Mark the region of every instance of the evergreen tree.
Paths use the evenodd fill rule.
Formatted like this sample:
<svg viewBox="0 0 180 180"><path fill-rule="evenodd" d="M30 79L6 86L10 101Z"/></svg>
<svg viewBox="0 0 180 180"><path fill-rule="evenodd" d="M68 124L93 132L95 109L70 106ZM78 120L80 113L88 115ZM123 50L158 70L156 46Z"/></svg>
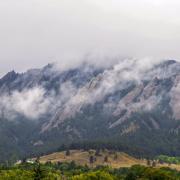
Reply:
<svg viewBox="0 0 180 180"><path fill-rule="evenodd" d="M104 162L108 162L108 156L105 156L104 158Z"/></svg>
<svg viewBox="0 0 180 180"><path fill-rule="evenodd" d="M96 149L95 156L100 156L100 149Z"/></svg>
<svg viewBox="0 0 180 180"><path fill-rule="evenodd" d="M65 156L70 156L70 151L71 150L67 149L65 154L67 155Z"/></svg>
<svg viewBox="0 0 180 180"><path fill-rule="evenodd" d="M94 157L91 155L89 158L89 163L92 164L94 163Z"/></svg>
<svg viewBox="0 0 180 180"><path fill-rule="evenodd" d="M36 163L34 169L34 180L40 180L45 177L44 171L42 169L40 163Z"/></svg>
<svg viewBox="0 0 180 180"><path fill-rule="evenodd" d="M154 160L152 163L152 167L156 167L156 162Z"/></svg>
<svg viewBox="0 0 180 180"><path fill-rule="evenodd" d="M151 164L151 162L149 158L147 160L147 166L150 166Z"/></svg>
<svg viewBox="0 0 180 180"><path fill-rule="evenodd" d="M25 163L26 163L27 159L24 157L22 160L22 164Z"/></svg>
<svg viewBox="0 0 180 180"><path fill-rule="evenodd" d="M118 155L119 154L115 153L114 158L114 160L117 160L118 159Z"/></svg>

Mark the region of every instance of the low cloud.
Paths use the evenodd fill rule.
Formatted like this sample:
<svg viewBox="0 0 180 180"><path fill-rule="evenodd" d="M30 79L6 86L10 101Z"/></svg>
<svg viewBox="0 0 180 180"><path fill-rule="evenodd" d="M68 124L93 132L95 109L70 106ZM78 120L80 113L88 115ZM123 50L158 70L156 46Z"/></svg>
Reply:
<svg viewBox="0 0 180 180"><path fill-rule="evenodd" d="M170 104L172 108L173 114L175 119L180 119L180 76L177 76L175 80L175 84L171 90L170 95L171 99Z"/></svg>
<svg viewBox="0 0 180 180"><path fill-rule="evenodd" d="M21 92L15 91L10 95L2 95L1 98L0 106L1 108L1 115L6 117L7 118L11 119L16 118L17 115L20 114L24 116L29 119L36 119L38 118L48 110L49 102L50 102L48 98L47 100L44 95L45 95L45 91L43 88L37 87L35 87L31 89L26 89Z"/></svg>
<svg viewBox="0 0 180 180"><path fill-rule="evenodd" d="M115 63L108 66L104 71L93 78L83 86L78 87L70 80L66 81L59 85L59 89L56 93L54 90L49 91L42 87L38 86L29 89L25 89L21 92L17 91L12 92L10 95L1 95L1 99L0 106L2 116L10 117L11 119L15 118L17 114L21 114L29 119L39 119L42 115L47 114L52 114L51 124L57 117L61 122L68 118L74 117L76 113L81 111L82 107L83 107L89 104L92 105L103 100L106 96L117 91L120 91L128 87L133 84L135 84L141 87L143 80L151 80L155 77L164 78L164 72L159 70L163 68L157 68L154 71L154 67L162 61L149 58L143 59L126 59L120 60L117 64L115 60ZM147 98L142 99L138 102L132 104L129 108L133 111L141 109L149 111L159 103L161 97L158 98L153 94ZM109 104L105 105L106 109L110 105L111 108L116 108L117 104L113 104L113 100ZM175 67L172 63L172 69L166 73L169 77L173 72ZM123 104L126 105L123 100L119 102L121 109ZM52 69L58 72L58 68L57 67ZM145 95L146 95L151 92L146 92ZM88 71L91 69L87 69L84 71ZM148 88L151 90L151 87ZM142 62L146 62L145 64Z"/></svg>
<svg viewBox="0 0 180 180"><path fill-rule="evenodd" d="M143 80L149 80L153 77L152 73L147 72L151 72L152 68L160 61L153 61L149 58L143 60L147 62L145 66L142 62L142 59L126 59L119 61L116 65L116 63L110 68L105 70L97 76L95 77L83 87L77 88L71 84L63 84L62 92L65 92L64 97L68 97L64 103L59 108L54 119L54 116L51 121L47 126L42 129L46 130L53 124L54 128L59 124L56 124L62 122L66 119L71 118L75 116L77 112L81 112L81 108L89 104L92 105L103 100L106 96L117 91L121 91L134 83L138 85L142 84ZM143 100L138 103L134 103L130 108L135 110L142 109L142 108L147 111L153 109L154 105L155 107L159 101L153 96ZM112 105L111 101L111 108L117 105ZM121 105L124 103L120 101ZM56 123L53 122L56 121Z"/></svg>

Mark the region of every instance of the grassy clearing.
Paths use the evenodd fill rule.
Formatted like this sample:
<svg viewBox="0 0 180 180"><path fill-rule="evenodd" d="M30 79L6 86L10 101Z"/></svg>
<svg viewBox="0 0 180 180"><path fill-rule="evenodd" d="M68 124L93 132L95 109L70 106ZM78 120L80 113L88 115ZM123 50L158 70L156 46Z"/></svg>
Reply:
<svg viewBox="0 0 180 180"><path fill-rule="evenodd" d="M109 166L113 168L128 167L130 167L137 164L142 165L147 165L147 160L145 159L138 159L131 156L125 153L121 152L117 152L105 150L106 151L100 151L97 155L95 150L84 151L82 150L71 150L69 155L66 155L66 151L58 152L40 157L40 162L43 163L50 162L54 163L61 162L67 162L76 161L74 162L80 165L86 165L91 167L95 167L99 165L105 165ZM156 163L156 167L169 167L178 170L180 170L180 165L174 164L168 165L170 164L165 163L161 164L157 162ZM93 163L90 163L90 157L93 156Z"/></svg>
<svg viewBox="0 0 180 180"><path fill-rule="evenodd" d="M108 165L114 168L125 167L131 167L132 165L139 164L146 164L145 160L139 160L128 155L128 154L121 152L115 152L107 151L107 150L102 152L101 150L98 155L94 155L96 154L95 150L86 151L76 150L71 150L69 156L67 156L65 151L61 152L57 152L49 155L43 156L40 158L40 162L43 163L50 161L55 163L56 162L68 162L75 161L77 164L82 165L94 166L101 165ZM95 159L93 163L90 163L90 156L93 156L96 160ZM105 163L105 157L109 158L108 159Z"/></svg>

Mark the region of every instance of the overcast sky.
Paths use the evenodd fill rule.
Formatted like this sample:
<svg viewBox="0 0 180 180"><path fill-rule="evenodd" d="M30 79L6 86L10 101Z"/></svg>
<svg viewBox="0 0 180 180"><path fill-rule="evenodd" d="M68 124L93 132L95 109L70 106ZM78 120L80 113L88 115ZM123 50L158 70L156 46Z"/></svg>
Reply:
<svg viewBox="0 0 180 180"><path fill-rule="evenodd" d="M116 55L134 57L151 57L180 59L180 0L0 0L0 75L13 69L17 71L24 71L29 68L37 67L41 67L49 62L56 61L66 65L76 63L78 58L88 54L99 54L109 56Z"/></svg>

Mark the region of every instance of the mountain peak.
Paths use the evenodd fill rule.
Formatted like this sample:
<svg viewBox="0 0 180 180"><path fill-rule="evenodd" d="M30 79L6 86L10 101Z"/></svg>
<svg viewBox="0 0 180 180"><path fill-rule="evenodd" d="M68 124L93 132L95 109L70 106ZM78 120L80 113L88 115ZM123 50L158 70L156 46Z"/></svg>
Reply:
<svg viewBox="0 0 180 180"><path fill-rule="evenodd" d="M13 81L18 75L18 73L17 73L13 70L9 72L0 79L1 82L6 81L6 82L9 81Z"/></svg>

